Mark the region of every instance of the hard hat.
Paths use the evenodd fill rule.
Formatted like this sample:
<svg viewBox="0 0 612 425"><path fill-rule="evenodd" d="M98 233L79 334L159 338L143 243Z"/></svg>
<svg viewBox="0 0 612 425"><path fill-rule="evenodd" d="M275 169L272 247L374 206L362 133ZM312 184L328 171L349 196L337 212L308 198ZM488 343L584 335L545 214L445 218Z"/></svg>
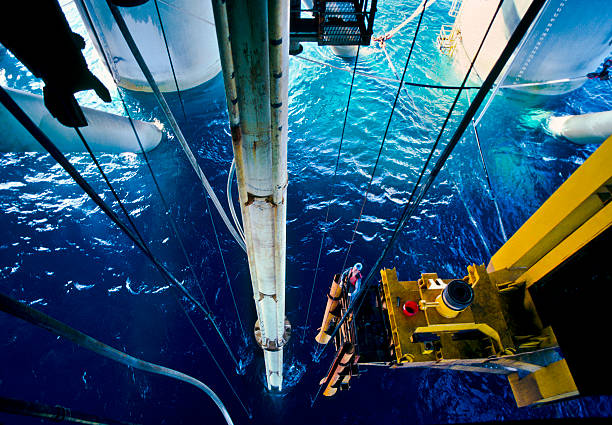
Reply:
<svg viewBox="0 0 612 425"><path fill-rule="evenodd" d="M362 269L362 264L360 263L356 263L354 266L355 269L360 270Z"/></svg>

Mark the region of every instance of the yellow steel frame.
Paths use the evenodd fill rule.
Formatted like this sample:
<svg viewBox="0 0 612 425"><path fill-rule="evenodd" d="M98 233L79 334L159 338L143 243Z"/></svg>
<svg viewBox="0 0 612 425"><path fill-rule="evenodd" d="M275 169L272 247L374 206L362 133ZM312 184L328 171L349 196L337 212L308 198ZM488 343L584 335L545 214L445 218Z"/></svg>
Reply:
<svg viewBox="0 0 612 425"><path fill-rule="evenodd" d="M612 137L610 137L574 172L498 251L491 259L487 267L488 272L503 270L524 272L515 282L525 282L528 286L536 282L606 229L612 224L612 207L605 202L612 192Z"/></svg>
<svg viewBox="0 0 612 425"><path fill-rule="evenodd" d="M516 373L508 376L508 380L510 384L518 407L522 407L537 403L543 403L574 396L579 394L578 390L565 360L564 359L553 363L530 374L521 379Z"/></svg>
<svg viewBox="0 0 612 425"><path fill-rule="evenodd" d="M524 282L529 286L541 279L548 273L568 258L609 227L612 222L612 203L608 203L579 228L566 238L517 279L517 281Z"/></svg>
<svg viewBox="0 0 612 425"><path fill-rule="evenodd" d="M461 331L476 330L492 339L497 362L512 362L518 359L504 359L503 356L516 351L515 344L521 352L530 349L537 350L558 345L552 329L543 327L527 288L544 277L612 225L612 137L610 137L568 178L491 259L487 267L474 265L469 267L466 279L475 289L474 303L456 318L446 318L428 308L411 317L403 317L400 306L407 300L417 301L424 306L434 303L443 286L436 287L437 274L423 274L419 281L398 281L395 269L381 269L382 283L398 366L412 362L427 365L444 365L452 367L454 361L470 362L475 351L463 350L450 336ZM519 406L555 400L579 394L565 359L543 366L531 365L530 374L520 379L517 373L509 375L508 379ZM533 328L513 327L512 332L527 329L534 334L512 334L506 318L511 319L510 311L527 316L533 320ZM425 338L412 338L421 333L439 334L438 348L427 347L425 343L415 343ZM438 41L448 43L453 34L443 29ZM465 371L470 366L460 365Z"/></svg>
<svg viewBox="0 0 612 425"><path fill-rule="evenodd" d="M497 348L498 353L503 352L504 348L499 335L497 331L488 325L483 323L453 323L449 324L443 324L431 325L423 327L419 327L415 329L414 334L423 333L434 333L438 334L443 333L454 333L469 330L476 330L489 337L494 341Z"/></svg>

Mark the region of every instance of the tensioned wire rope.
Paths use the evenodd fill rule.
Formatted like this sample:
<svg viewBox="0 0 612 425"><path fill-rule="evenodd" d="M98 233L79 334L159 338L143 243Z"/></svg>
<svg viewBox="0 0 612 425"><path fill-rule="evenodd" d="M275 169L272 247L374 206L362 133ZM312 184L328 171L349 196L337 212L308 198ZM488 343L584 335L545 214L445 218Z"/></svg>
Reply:
<svg viewBox="0 0 612 425"><path fill-rule="evenodd" d="M176 294L174 293L175 300L189 321L189 322L219 371L249 418L250 420L252 417L250 410L244 404L244 403L222 368L220 364L194 322L189 315L183 304ZM95 155L91 150L87 142L78 128L75 128L78 134L105 181L108 187L119 204L135 232L147 249L151 252L151 250L147 245L130 216L117 194L108 178L102 169ZM202 293L202 298L207 309L210 309L203 292L199 281L196 281L198 287ZM138 142L141 146L142 153L145 153L139 138ZM130 122L133 127L133 122L130 116ZM171 284L165 277L167 284ZM163 196L160 190L160 195L163 200ZM188 266L193 270L191 264ZM238 363L237 367L241 367ZM136 131L136 138L138 136Z"/></svg>
<svg viewBox="0 0 612 425"><path fill-rule="evenodd" d="M115 21L119 30L152 91L166 119L173 131L192 168L198 177L201 183L208 194L229 231L241 248L246 252L246 246L240 237L221 205L212 187L198 163L196 158L185 138L164 96L161 92L157 84L135 42L126 23L117 7L109 0L107 0L107 4Z"/></svg>
<svg viewBox="0 0 612 425"><path fill-rule="evenodd" d="M215 223L207 196L205 198L206 208L211 222L217 246L221 259L226 278L226 282L231 296L236 313L244 344L247 345L247 338L238 308L234 292L230 281L229 274L220 243ZM175 69L169 47L160 11L158 5L158 1L154 0L157 16L159 21L167 55L181 107L185 120L187 120L186 112L183 99L177 78ZM241 237L242 235L238 227L236 227Z"/></svg>
<svg viewBox="0 0 612 425"><path fill-rule="evenodd" d="M367 199L379 161L384 147L385 142L392 119L401 91L407 70L414 48L426 8L427 0L425 0L419 18L411 44L411 47L408 54L400 82L398 86L394 100L386 126L385 130L371 176L367 186L359 215L349 243L343 264L340 270L341 274L345 269L352 244L354 240L357 228L362 218L362 216ZM322 353L327 345L326 343L321 349L317 349L313 358L314 361L318 362ZM323 386L319 386L318 390L311 403L311 407L314 404ZM342 323L338 323L333 334L334 336Z"/></svg>
<svg viewBox="0 0 612 425"><path fill-rule="evenodd" d="M189 269L202 297L203 302L206 307L210 308L207 302L202 288L200 282L195 273L194 268L190 260L182 238L179 233L167 202L159 184L158 180L149 160L148 155L145 151L138 133L135 127L132 116L126 103L121 89L117 88L117 92L139 147L140 151L144 158L157 192L164 208L165 213L174 235L178 242ZM93 23L89 10L85 5L82 0L79 0L84 13L98 46L102 46L101 41ZM111 69L109 61L104 52L101 50L100 55L106 64L109 73Z"/></svg>
<svg viewBox="0 0 612 425"><path fill-rule="evenodd" d="M76 131L106 183L132 227L135 233L149 252L151 251L141 234L139 232L135 224L132 220L123 203L117 194L108 178L86 140L79 129L75 128ZM201 334L199 330L189 315L180 299L174 293L176 301L181 308L200 340L202 344L210 356L233 393L241 405L248 417L252 419L252 415L250 411L244 404L244 403L220 365L215 356ZM209 310L210 308L207 303L206 306ZM203 296L204 303L206 300L204 296ZM167 284L170 284L166 278ZM197 286L201 289L200 285Z"/></svg>
<svg viewBox="0 0 612 425"><path fill-rule="evenodd" d="M170 52L163 22L159 8L157 0L154 0L155 7L157 16L160 24L160 27L165 46L166 51L170 66L175 85L177 90L178 99L179 99L184 119L187 120L187 115L185 109L183 100L177 79L175 70L172 58Z"/></svg>
<svg viewBox="0 0 612 425"><path fill-rule="evenodd" d="M517 46L539 14L546 0L534 0L527 10L512 34L501 54L483 83L474 100L470 105L453 135L436 162L414 204L410 203L418 188L416 184L391 236L385 247L364 281L364 289L354 298L330 335L330 341L334 339L342 325L353 311L358 312L365 298L366 290L376 271L384 259L405 225L408 218L412 216L452 152L460 140L465 130L481 105L488 92L492 87ZM493 22L503 2L501 0L498 7L466 74L465 84ZM326 343L314 360L318 361L329 343ZM423 177L427 167L423 167L419 180ZM431 150L429 158L433 157L435 146ZM439 138L443 134L444 126L440 131ZM459 90L457 97L461 95Z"/></svg>
<svg viewBox="0 0 612 425"><path fill-rule="evenodd" d="M454 86L433 84L414 82L410 82L404 81L402 85L418 87L441 89L456 90L460 88L459 86ZM309 62L328 67L347 72L352 72L349 68L338 66L308 57L299 55L294 57L300 60ZM385 77L365 72L357 71L356 74L362 76L373 79L390 82L399 83L400 79ZM476 90L480 88L480 86L467 86L463 88Z"/></svg>
<svg viewBox="0 0 612 425"><path fill-rule="evenodd" d="M237 361L225 338L215 322L209 309L205 308L184 286L148 248L146 244L127 226L120 220L118 216L83 177L55 145L27 115L11 97L0 86L0 102L24 127L58 163L96 204L132 241L149 259L171 286L179 289L189 301L197 307L213 325L232 360L238 365Z"/></svg>
<svg viewBox="0 0 612 425"><path fill-rule="evenodd" d="M428 0L425 0L419 18L411 44L409 52L402 75L390 113L374 166L364 195L360 212L357 221L353 230L351 240L348 244L348 246L341 270L342 273L345 269L352 246L354 242L358 227L361 221L367 200L373 181L384 147L385 143L395 110L401 91L405 77L420 29L423 17L427 8L427 4Z"/></svg>
<svg viewBox="0 0 612 425"><path fill-rule="evenodd" d="M166 101L141 54L120 12L115 5L108 1L107 4L121 33L153 92L160 106L190 163L213 202L231 234L242 249L246 252L246 246L229 220L208 181L191 150ZM239 367L238 363L232 354L235 363Z"/></svg>
<svg viewBox="0 0 612 425"><path fill-rule="evenodd" d="M121 101L142 154L144 158L165 211L168 220L174 234L180 246L183 255L194 280L201 294L204 305L210 310L210 306L208 304L199 280L196 274L193 266L191 262L182 238L179 233L167 202L159 184L158 179L154 172L147 154L145 151L137 131L133 122L133 118L130 113L121 90L117 89ZM81 4L98 45L102 45L88 10L82 2ZM109 61L104 52L100 52L109 70L111 69ZM219 334L218 326L213 321L213 325ZM237 366L238 364L234 357L232 357ZM208 211L210 211L206 197ZM216 228L215 233L216 236Z"/></svg>
<svg viewBox="0 0 612 425"><path fill-rule="evenodd" d="M318 272L319 268L321 255L326 238L330 208L331 204L335 201L334 192L335 182L339 165L347 120L352 95L356 71L358 63L360 49L361 45L358 45L353 70L344 117L344 118L335 166L334 173L332 177L331 188L331 199L327 205L325 217L325 222L322 229L323 230L319 249L317 259L307 310L302 341L304 342L306 335L310 310Z"/></svg>
<svg viewBox="0 0 612 425"><path fill-rule="evenodd" d="M502 89L513 88L532 87L549 85L575 81L586 80L587 76L577 76L568 78L549 80L540 82L509 84L502 84L494 86ZM446 85L403 81L405 86L450 90L458 90L461 86L454 86ZM351 73L353 72L350 68L338 66L322 61L317 60L313 58L299 55L300 56L293 56L297 59L317 64L331 68ZM400 80L396 78L385 77L380 75L357 71L357 74L369 78L378 80L398 83ZM465 86L462 90L478 90L482 86ZM476 120L479 124L479 119L482 114L482 112Z"/></svg>
<svg viewBox="0 0 612 425"><path fill-rule="evenodd" d="M95 192L48 138L35 125L11 98L6 99L6 93L0 86L0 101L22 124L60 164L98 205L151 260L160 271L168 284L181 290L185 296L204 312L215 328L219 331L209 312L200 304L193 297L156 258L138 232L135 226L133 231L123 224L112 210ZM201 334L188 314L183 305L177 297L177 301L188 318L195 331L219 370L249 418L252 418L252 414L244 404L222 369L209 347L205 342ZM96 160L94 160L120 205L122 203ZM219 333L221 338L234 362L238 366L237 362L223 336ZM77 127L77 132L90 153L92 152ZM122 207L123 212L127 213L126 209Z"/></svg>
<svg viewBox="0 0 612 425"><path fill-rule="evenodd" d="M184 305L177 299L178 304L181 306L183 312L193 328L200 340L202 344L210 356L224 379L241 406L247 415L249 419L252 419L252 414L250 410L244 403L242 399L234 387L231 383L228 376L224 372L222 367L214 355L211 349L203 337L196 325L193 321L186 309Z"/></svg>
<svg viewBox="0 0 612 425"><path fill-rule="evenodd" d="M502 220L501 213L494 190L492 184L480 140L479 134L477 129L477 125L474 119L472 118L471 122L481 162L483 168L484 174L488 187L490 196L494 205L500 228L504 242L508 240L507 234ZM466 94L468 101L470 105L471 101L468 91Z"/></svg>
<svg viewBox="0 0 612 425"><path fill-rule="evenodd" d="M107 175L104 171L96 156L86 140L79 127L74 127L74 129L87 151L102 177L111 193L117 202L119 207L122 211L137 237L138 237L148 251L151 251L138 229L131 217L124 204L121 200L111 183Z"/></svg>
<svg viewBox="0 0 612 425"><path fill-rule="evenodd" d="M107 185L133 229L135 233L149 253L152 253L150 248L138 230L130 215L118 195L89 145L78 127L74 128L91 157ZM233 393L250 419L253 415L245 405L226 375L209 346L205 341L199 330L189 315L183 304L174 292L175 299L177 303L181 308L203 345ZM168 279L164 276L166 283L170 285ZM207 303L206 308L210 309ZM202 300L206 301L204 296Z"/></svg>
<svg viewBox="0 0 612 425"><path fill-rule="evenodd" d="M349 244L341 271L344 271L350 250L351 244L353 243L357 228L362 216L365 204L381 155L392 118L399 96L404 81L407 68L410 61L422 20L426 7L423 6L411 45L410 49L394 101L389 118L373 170L364 198L363 202L356 226L353 232L351 241ZM309 301L306 319L306 324L302 340L304 340L307 326L310 308L318 271L320 258L327 230L327 224L329 212L329 207L333 201L333 197L327 208L324 230L319 251L312 288ZM359 48L358 46L356 61L354 67L352 80L348 98L341 138L334 174L334 179L336 175L340 157L342 144L354 81L356 71ZM424 6L426 6L428 0L424 0Z"/></svg>
<svg viewBox="0 0 612 425"><path fill-rule="evenodd" d="M0 102L25 128L74 180L96 204L133 242L152 262L173 287L177 288L209 318L210 314L154 255L129 227L122 222L117 215L95 191L48 137L44 134L2 87L0 87ZM227 422L231 423L229 415L216 395L202 383L188 376L172 370L148 363L132 358L114 349L111 349L123 356L123 360L117 360L117 356L111 356L116 360L131 366L155 373L159 373L191 383L206 391L215 401L226 417ZM105 355L103 352L109 353L98 341L89 341L87 346L97 348L93 350L100 354ZM72 340L80 344L85 338L79 337ZM222 336L229 354L233 355L226 342ZM126 356L132 359L126 362ZM5 302L7 297L1 295ZM39 324L41 321L31 323ZM12 301L9 297L8 301Z"/></svg>
<svg viewBox="0 0 612 425"><path fill-rule="evenodd" d="M179 243L181 250L199 290L206 308L210 310L210 307L207 302L199 280L195 273L194 268L190 260L183 241L179 233L165 198L159 185L158 180L153 170L147 154L145 151L135 126L121 89L118 88L118 93L124 109L130 123L133 132L146 163L165 211L165 214L170 224L174 234ZM203 345L209 354L230 388L249 417L250 419L252 415L249 410L244 404L240 397L206 342L185 308L177 297L177 301ZM83 6L85 13L97 42L100 44L100 40L87 9ZM219 249L220 247L215 225L210 210L207 197L205 196L206 204L209 214ZM246 339L237 307L234 299L234 303L243 334L243 337L246 344ZM99 165L98 168L105 179L112 192L114 191L110 183ZM103 58L110 71L110 66L107 58L105 54L101 52ZM210 319L218 333L221 332L211 316ZM236 367L241 368L241 366L232 355ZM121 206L121 202L114 192L115 197ZM97 163L95 157L90 150L93 160ZM81 137L84 143L86 144L85 140ZM131 221L128 214L128 220ZM221 257L224 262L222 253ZM127 213L124 208L124 213ZM229 284L229 277L227 274ZM135 228L134 224L131 225Z"/></svg>

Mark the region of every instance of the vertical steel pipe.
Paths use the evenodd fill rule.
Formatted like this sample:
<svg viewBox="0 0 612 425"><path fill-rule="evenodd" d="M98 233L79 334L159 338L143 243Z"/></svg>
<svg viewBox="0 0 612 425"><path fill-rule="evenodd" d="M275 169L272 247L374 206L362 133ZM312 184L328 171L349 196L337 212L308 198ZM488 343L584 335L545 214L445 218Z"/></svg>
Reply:
<svg viewBox="0 0 612 425"><path fill-rule="evenodd" d="M264 351L268 388L282 389L283 347L288 338L288 327L285 322L285 277L287 153L288 52L289 32L289 0L229 0L226 5L222 0L213 0L213 11L215 15L232 135L242 216L246 241L250 272L258 318L255 330L256 338Z"/></svg>
<svg viewBox="0 0 612 425"><path fill-rule="evenodd" d="M225 0L212 0L212 5L216 32L220 55L227 104L230 126L233 127L239 125L239 114L235 74L230 41L229 28L226 5Z"/></svg>
<svg viewBox="0 0 612 425"><path fill-rule="evenodd" d="M270 67L271 135L271 142L273 193L272 201L275 207L275 276L280 277L276 281L277 306L278 310L277 321L278 341L285 341L285 297L286 253L286 199L288 179L287 170L288 118L288 81L289 41L289 0L269 0L269 45ZM279 369L282 374L282 350L279 354Z"/></svg>

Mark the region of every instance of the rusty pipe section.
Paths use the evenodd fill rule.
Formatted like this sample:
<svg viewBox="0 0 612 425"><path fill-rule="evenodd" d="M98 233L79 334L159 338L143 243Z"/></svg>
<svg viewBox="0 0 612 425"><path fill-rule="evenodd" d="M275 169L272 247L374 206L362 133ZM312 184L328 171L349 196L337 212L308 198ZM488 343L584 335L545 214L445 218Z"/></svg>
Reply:
<svg viewBox="0 0 612 425"><path fill-rule="evenodd" d="M289 51L288 47L289 41L289 1L283 0L268 0L270 15L269 23L270 86L271 118L271 140L272 158L274 166L272 171L274 187L273 200L275 204L284 203L288 180L287 173L288 108L288 71Z"/></svg>
<svg viewBox="0 0 612 425"><path fill-rule="evenodd" d="M348 384L351 377L352 370L352 366L355 361L355 348L353 344L347 341L338 352L330 370L326 378L321 381L319 385L326 385L323 395L329 397L335 395L339 388L344 384Z"/></svg>
<svg viewBox="0 0 612 425"><path fill-rule="evenodd" d="M254 298L258 318L255 329L256 340L264 350L268 388L282 389L283 347L289 337L290 327L285 318L286 197L287 177L287 133L289 9L289 0L212 0L223 72L236 168L241 210Z"/></svg>
<svg viewBox="0 0 612 425"><path fill-rule="evenodd" d="M319 344L326 344L329 342L331 333L334 329L336 323L340 316L338 305L341 298L342 290L341 279L340 274L335 274L328 296L328 299L321 327L319 332L315 339Z"/></svg>
<svg viewBox="0 0 612 425"><path fill-rule="evenodd" d="M230 125L232 128L239 125L239 114L237 93L234 67L231 48L227 10L225 0L212 0L213 12L222 68L228 113Z"/></svg>
<svg viewBox="0 0 612 425"><path fill-rule="evenodd" d="M272 195L273 182L272 178L270 82L269 71L268 32L268 0L227 0L227 13L238 100L238 106L240 117L240 127L242 134L242 145L247 191L251 197L264 198Z"/></svg>

